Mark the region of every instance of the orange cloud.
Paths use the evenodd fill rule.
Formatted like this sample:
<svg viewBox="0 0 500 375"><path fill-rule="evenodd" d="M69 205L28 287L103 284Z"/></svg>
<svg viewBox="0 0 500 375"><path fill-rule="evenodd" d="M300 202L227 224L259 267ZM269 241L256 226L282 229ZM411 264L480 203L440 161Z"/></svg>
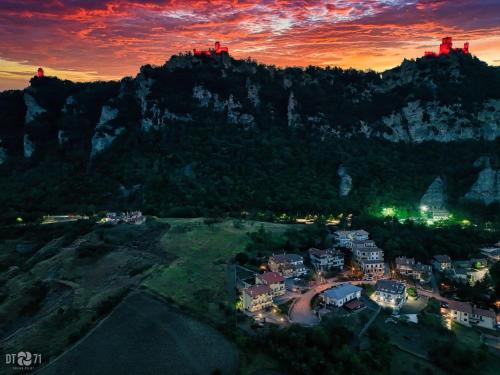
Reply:
<svg viewBox="0 0 500 375"><path fill-rule="evenodd" d="M452 35L458 42L470 40L472 52L489 63L498 64L500 41L500 4L493 0L391 0L350 1L346 0L184 0L72 0L47 0L43 2L32 0L3 0L0 4L0 70L8 71L5 61L13 61L29 66L44 66L66 78L65 72L82 72L80 80L135 75L141 65L146 63L161 64L173 54L210 45L217 39L230 47L231 54L238 58L252 57L261 62L280 66L335 65L365 69L381 70L399 64L404 57L413 58L421 55L423 51L437 45L441 36ZM25 77L4 77L0 75L0 88L10 87L17 78L16 87L26 83ZM83 72L95 72L91 76Z"/></svg>

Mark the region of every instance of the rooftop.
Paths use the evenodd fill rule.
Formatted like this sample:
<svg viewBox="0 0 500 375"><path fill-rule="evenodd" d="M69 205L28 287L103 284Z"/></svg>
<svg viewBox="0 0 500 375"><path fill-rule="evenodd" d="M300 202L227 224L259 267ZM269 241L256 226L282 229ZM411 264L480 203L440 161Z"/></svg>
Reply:
<svg viewBox="0 0 500 375"><path fill-rule="evenodd" d="M395 260L396 265L411 265L415 264L415 262L414 258L408 258L403 256L401 257L397 257Z"/></svg>
<svg viewBox="0 0 500 375"><path fill-rule="evenodd" d="M442 263L443 262L451 262L451 258L447 255L436 255L432 258L438 262Z"/></svg>
<svg viewBox="0 0 500 375"><path fill-rule="evenodd" d="M290 253L292 254L288 254L284 253L282 254L274 254L269 258L271 259L272 258L275 262L279 263L290 262L298 262L303 261L303 257L301 255Z"/></svg>
<svg viewBox="0 0 500 375"><path fill-rule="evenodd" d="M261 285L256 285L243 289L243 292L246 293L252 297L256 297L262 295L271 293L271 289L268 285L260 284Z"/></svg>
<svg viewBox="0 0 500 375"><path fill-rule="evenodd" d="M280 283L284 282L284 277L274 272L266 272L262 274L257 274L256 277L263 281L266 284L273 284Z"/></svg>
<svg viewBox="0 0 500 375"><path fill-rule="evenodd" d="M341 299L353 293L355 293L362 290L360 287L353 285L349 283L345 283L329 289L328 289L322 293L329 298L336 299Z"/></svg>
<svg viewBox="0 0 500 375"><path fill-rule="evenodd" d="M351 243L353 243L353 247L364 247L368 248L372 247L376 247L375 241L371 240L355 240Z"/></svg>
<svg viewBox="0 0 500 375"><path fill-rule="evenodd" d="M450 300L448 304L448 306L449 310L453 310L482 316L491 318L495 320L496 320L496 316L495 311L478 308L467 302L465 302Z"/></svg>
<svg viewBox="0 0 500 375"><path fill-rule="evenodd" d="M402 283L397 281L389 280L378 280L376 284L376 290L382 292L393 294L402 294L405 290L406 286Z"/></svg>
<svg viewBox="0 0 500 375"><path fill-rule="evenodd" d="M307 251L309 251L309 255L312 256L320 257L328 255L328 254L333 255L340 255L341 253L340 251L332 248L327 249L323 249L311 248Z"/></svg>

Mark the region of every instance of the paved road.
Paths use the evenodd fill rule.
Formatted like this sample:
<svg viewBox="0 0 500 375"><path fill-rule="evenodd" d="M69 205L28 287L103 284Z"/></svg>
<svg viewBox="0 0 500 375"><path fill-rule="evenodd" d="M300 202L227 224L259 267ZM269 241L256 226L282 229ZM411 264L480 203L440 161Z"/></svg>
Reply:
<svg viewBox="0 0 500 375"><path fill-rule="evenodd" d="M306 326L318 325L320 321L319 319L312 310L310 304L313 297L317 294L327 289L339 284L346 283L346 281L338 282L335 278L327 280L324 284L315 286L305 293L300 296L293 305L289 314L290 320L294 323ZM355 285L360 284L375 284L376 281L357 280L355 281L347 281Z"/></svg>

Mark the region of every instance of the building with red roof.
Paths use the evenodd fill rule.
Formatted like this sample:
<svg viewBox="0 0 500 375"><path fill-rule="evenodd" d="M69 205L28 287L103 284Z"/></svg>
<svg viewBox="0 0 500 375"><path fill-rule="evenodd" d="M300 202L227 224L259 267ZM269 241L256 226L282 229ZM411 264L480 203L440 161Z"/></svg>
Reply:
<svg viewBox="0 0 500 375"><path fill-rule="evenodd" d="M496 316L495 311L478 308L467 302L454 301L452 299L448 304L448 317L458 323L467 326L478 326L490 329L496 329Z"/></svg>
<svg viewBox="0 0 500 375"><path fill-rule="evenodd" d="M279 274L275 272L266 272L262 274L257 274L255 278L256 285L265 285L269 286L272 292L272 297L284 295L286 291L285 286L285 281L284 277Z"/></svg>

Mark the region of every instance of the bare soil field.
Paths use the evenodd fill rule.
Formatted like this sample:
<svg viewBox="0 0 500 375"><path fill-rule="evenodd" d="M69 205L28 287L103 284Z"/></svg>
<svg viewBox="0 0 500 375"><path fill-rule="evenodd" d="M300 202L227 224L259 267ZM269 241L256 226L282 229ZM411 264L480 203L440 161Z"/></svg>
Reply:
<svg viewBox="0 0 500 375"><path fill-rule="evenodd" d="M165 303L144 292L137 292L130 295L100 324L83 339L50 364L38 371L38 375L73 374L83 375L134 374L161 374L166 375L211 374L218 370L222 374L233 374L237 372L238 364L238 353L236 348L222 335L212 328L174 310Z"/></svg>

